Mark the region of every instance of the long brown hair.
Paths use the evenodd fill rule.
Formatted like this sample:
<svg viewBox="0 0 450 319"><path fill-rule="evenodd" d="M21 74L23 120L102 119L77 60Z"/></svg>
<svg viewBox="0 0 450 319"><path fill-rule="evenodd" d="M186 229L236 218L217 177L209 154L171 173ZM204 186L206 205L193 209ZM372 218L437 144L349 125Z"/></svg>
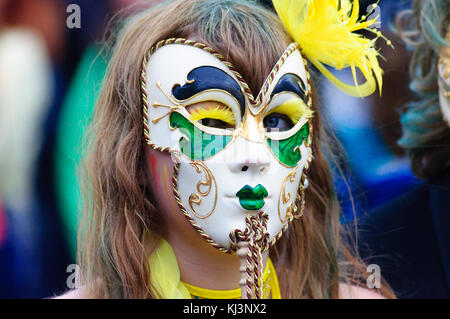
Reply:
<svg viewBox="0 0 450 319"><path fill-rule="evenodd" d="M160 40L175 37L187 38L194 36L230 61L247 81L252 91L257 93L273 66L292 40L275 14L252 2L240 0L176 0L162 3L136 15L126 22L115 44L100 97L96 106L86 164L86 209L79 234L79 257L87 287L88 297L113 298L154 298L149 285L151 271L148 267L148 258L158 243L155 235L143 244L143 235L157 233L161 222L159 213L147 195L149 186L147 178L144 151L143 119L139 78L141 62L148 49ZM303 217L295 221L288 231L270 252L278 274L283 298L339 298L339 283L343 281L364 285L365 267L343 243L339 215L340 210L333 187L330 169L322 149L332 144L322 128L319 110L315 104L313 124L314 130L312 146L314 157L308 176L311 185L306 191L306 208ZM383 286L388 296L389 290Z"/></svg>

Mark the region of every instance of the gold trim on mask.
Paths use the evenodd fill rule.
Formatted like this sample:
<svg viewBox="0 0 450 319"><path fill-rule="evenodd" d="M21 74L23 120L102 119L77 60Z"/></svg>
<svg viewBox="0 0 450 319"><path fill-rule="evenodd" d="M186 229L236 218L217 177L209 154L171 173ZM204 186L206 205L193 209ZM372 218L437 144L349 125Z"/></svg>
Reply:
<svg viewBox="0 0 450 319"><path fill-rule="evenodd" d="M292 200L291 199L291 195L290 193L286 193L286 184L288 181L292 184L295 180L298 166L292 171L284 178L278 200L278 216L280 220L281 223L285 223L287 220L293 216L294 208L294 204ZM290 201L286 209L285 217L284 220L281 216L280 201L281 198L282 204L286 204Z"/></svg>
<svg viewBox="0 0 450 319"><path fill-rule="evenodd" d="M265 141L266 135L265 137L266 132L263 123L264 113L262 112L257 115L250 114L250 112L245 112L244 118L241 127L239 131L240 135L245 139L252 142L258 143L262 143Z"/></svg>
<svg viewBox="0 0 450 319"><path fill-rule="evenodd" d="M212 173L206 165L202 162L192 162L191 165L195 168L197 173L199 174L202 172L201 169L202 168L205 174L206 180L198 182L196 186L198 193L192 193L189 197L189 205L193 213L196 217L200 219L204 219L210 216L214 211L216 206L217 200L217 184L215 179ZM214 203L213 207L209 213L203 216L199 215L194 209L193 204L200 205L202 201L202 197L207 197L211 190L212 186L212 182L214 182L215 192ZM203 191L199 188L202 186L206 186L208 187L206 191Z"/></svg>
<svg viewBox="0 0 450 319"><path fill-rule="evenodd" d="M156 101L152 103L152 107L156 108L157 107L165 107L170 109L171 110L167 113L159 117L152 119L152 124L156 124L163 118L171 114L173 111L178 110L184 108L184 105L178 103L167 94L163 89L160 81L157 81L156 84L157 86L170 102L174 104L175 106L164 104L159 103Z"/></svg>

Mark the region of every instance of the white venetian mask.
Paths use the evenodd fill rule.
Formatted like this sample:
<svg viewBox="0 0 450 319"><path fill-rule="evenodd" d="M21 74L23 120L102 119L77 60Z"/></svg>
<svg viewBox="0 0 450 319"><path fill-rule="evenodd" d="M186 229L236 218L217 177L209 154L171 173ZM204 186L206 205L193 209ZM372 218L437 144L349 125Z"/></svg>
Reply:
<svg viewBox="0 0 450 319"><path fill-rule="evenodd" d="M286 229L294 217L297 197L304 170L311 159L311 91L306 63L297 45L293 44L288 47L266 80L261 91L255 99L242 78L227 61L201 43L182 39L163 40L150 50L143 63L142 84L147 142L156 150L172 153L178 162L174 170L174 194L183 213L200 235L217 248L229 252L235 249L229 235L236 229L244 231L246 227L246 218L265 212L269 242L273 244Z"/></svg>

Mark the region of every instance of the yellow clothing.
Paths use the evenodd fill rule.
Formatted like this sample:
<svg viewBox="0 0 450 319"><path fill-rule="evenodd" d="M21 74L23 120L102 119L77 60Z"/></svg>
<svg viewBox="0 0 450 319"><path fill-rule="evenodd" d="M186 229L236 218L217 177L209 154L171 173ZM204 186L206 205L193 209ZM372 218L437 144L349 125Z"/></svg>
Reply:
<svg viewBox="0 0 450 319"><path fill-rule="evenodd" d="M175 254L169 243L163 239L158 249L151 255L149 259L151 275L151 281L152 287L157 291L153 291L160 299L241 299L241 288L229 290L213 290L196 287L188 284L181 281L179 269ZM273 299L280 299L281 297L278 281L274 266L269 258L263 274L263 291L264 299L272 298Z"/></svg>

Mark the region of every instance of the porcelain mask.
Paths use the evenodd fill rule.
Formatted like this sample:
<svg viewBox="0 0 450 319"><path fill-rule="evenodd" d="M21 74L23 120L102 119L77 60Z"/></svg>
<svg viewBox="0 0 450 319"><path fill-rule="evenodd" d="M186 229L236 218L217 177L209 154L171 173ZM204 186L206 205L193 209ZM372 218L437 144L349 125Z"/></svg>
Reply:
<svg viewBox="0 0 450 319"><path fill-rule="evenodd" d="M158 47L149 55L144 67L143 77L145 81L144 91L147 107L147 142L156 150L178 154L179 166L174 172L174 194L182 212L200 234L215 246L225 251L230 251L230 233L236 229L245 230L245 218L264 210L268 215L267 229L271 242L279 238L292 219L303 171L311 159L311 103L309 79L304 59L296 44L290 45L266 80L256 100L241 77L228 63L211 52L193 45L171 43Z"/></svg>

